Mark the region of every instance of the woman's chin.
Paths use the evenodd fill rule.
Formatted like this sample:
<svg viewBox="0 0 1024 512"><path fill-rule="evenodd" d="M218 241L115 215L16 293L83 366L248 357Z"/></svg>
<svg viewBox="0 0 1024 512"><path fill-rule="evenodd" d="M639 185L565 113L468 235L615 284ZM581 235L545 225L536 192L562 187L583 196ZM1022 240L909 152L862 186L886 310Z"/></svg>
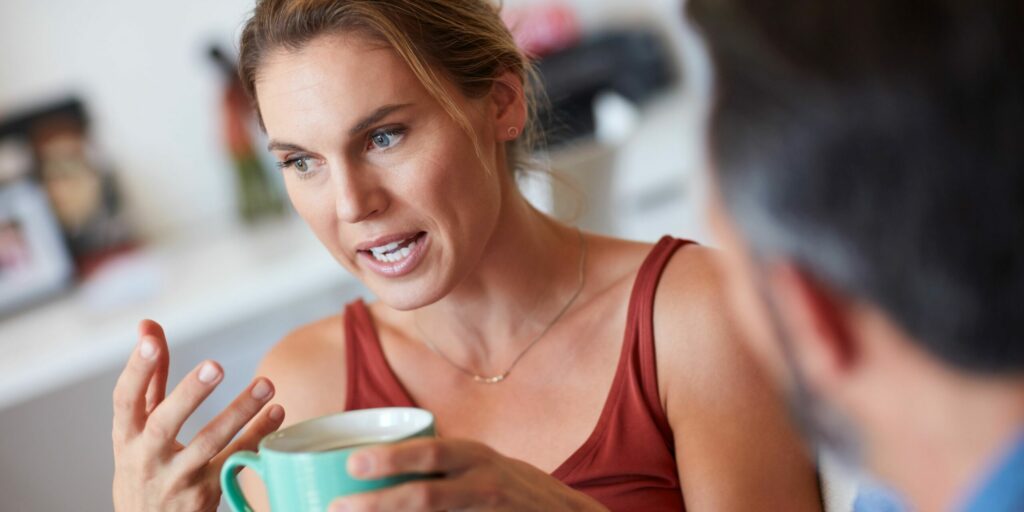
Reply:
<svg viewBox="0 0 1024 512"><path fill-rule="evenodd" d="M446 294L442 292L432 292L410 284L396 286L391 284L386 286L375 286L371 285L370 288L379 301L391 308L400 311L409 311L421 308L434 303L441 299Z"/></svg>

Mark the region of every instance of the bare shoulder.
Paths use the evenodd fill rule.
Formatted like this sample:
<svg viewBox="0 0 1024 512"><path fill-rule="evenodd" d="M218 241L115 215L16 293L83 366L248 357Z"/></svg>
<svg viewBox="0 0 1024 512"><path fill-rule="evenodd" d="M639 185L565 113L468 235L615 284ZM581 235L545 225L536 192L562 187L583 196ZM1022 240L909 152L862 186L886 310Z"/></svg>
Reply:
<svg viewBox="0 0 1024 512"><path fill-rule="evenodd" d="M659 378L663 401L671 410L671 404L676 401L673 395L696 389L702 390L699 397L687 397L686 402L692 403L693 399L719 401L732 393L743 393L745 387L753 386L757 371L731 324L724 283L717 260L719 256L716 250L696 245L689 245L680 249L669 262L659 283L654 308L655 321L654 326Z"/></svg>
<svg viewBox="0 0 1024 512"><path fill-rule="evenodd" d="M689 243L677 250L668 262L659 280L654 303L654 333L660 394L664 406L680 386L701 387L703 379L720 379L728 372L747 373L747 361L731 329L725 296L724 283L720 274L717 250ZM650 255L654 245L594 236L594 267L600 269L600 280L607 281L607 289L626 301L643 261ZM714 393L727 391L716 386Z"/></svg>
<svg viewBox="0 0 1024 512"><path fill-rule="evenodd" d="M718 254L716 250L695 244L689 244L676 251L667 264L658 283L654 305L654 328L660 391L663 404L681 379L711 378L725 370L724 366L735 366L740 363L734 353L739 347L731 334L723 281L719 273ZM596 236L591 238L593 261L593 268L601 269L597 281L604 283L605 289L621 297L623 301L628 298L639 269L654 247L650 244Z"/></svg>
<svg viewBox="0 0 1024 512"><path fill-rule="evenodd" d="M691 245L679 250L667 266L659 284L654 309L655 319L654 323L659 389L663 406L674 426L704 428L692 422L743 421L767 412L763 408L774 409L779 399L736 328L727 298L726 286L717 250L701 246Z"/></svg>
<svg viewBox="0 0 1024 512"><path fill-rule="evenodd" d="M813 464L807 457L786 412L782 398L759 367L733 325L717 251L699 246L688 246L678 251L665 270L656 295L654 328L660 393L675 438L677 460L682 487L689 490L686 497L687 508L719 510L773 510L820 511L820 498Z"/></svg>
<svg viewBox="0 0 1024 512"><path fill-rule="evenodd" d="M267 377L274 383L276 391L275 401L283 406L286 412L285 425L344 409L346 378L344 327L342 313L319 320L296 329L287 335L267 353L257 370L257 374Z"/></svg>

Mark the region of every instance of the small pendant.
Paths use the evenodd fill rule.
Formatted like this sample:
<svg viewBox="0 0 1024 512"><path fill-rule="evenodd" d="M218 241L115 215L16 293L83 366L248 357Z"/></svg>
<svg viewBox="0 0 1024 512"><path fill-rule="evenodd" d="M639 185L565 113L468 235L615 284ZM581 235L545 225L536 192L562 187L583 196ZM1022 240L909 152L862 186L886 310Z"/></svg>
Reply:
<svg viewBox="0 0 1024 512"><path fill-rule="evenodd" d="M477 375L472 375L475 382L486 384L496 384L501 382L507 378L508 373L490 377L488 377Z"/></svg>

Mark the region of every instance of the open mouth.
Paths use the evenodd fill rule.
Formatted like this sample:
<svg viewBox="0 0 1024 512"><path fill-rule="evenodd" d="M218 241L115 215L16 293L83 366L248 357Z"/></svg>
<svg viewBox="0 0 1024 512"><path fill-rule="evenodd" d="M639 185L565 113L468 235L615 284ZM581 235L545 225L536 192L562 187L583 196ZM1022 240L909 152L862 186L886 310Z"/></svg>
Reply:
<svg viewBox="0 0 1024 512"><path fill-rule="evenodd" d="M416 264L422 257L427 239L427 233L421 231L401 239L392 241L376 246L358 250L362 259L370 269L380 274L391 277L407 274L413 270Z"/></svg>
<svg viewBox="0 0 1024 512"><path fill-rule="evenodd" d="M409 257L416 248L421 239L427 233L423 232L419 232L403 240L372 248L367 251L373 258L379 262L386 263L397 263Z"/></svg>

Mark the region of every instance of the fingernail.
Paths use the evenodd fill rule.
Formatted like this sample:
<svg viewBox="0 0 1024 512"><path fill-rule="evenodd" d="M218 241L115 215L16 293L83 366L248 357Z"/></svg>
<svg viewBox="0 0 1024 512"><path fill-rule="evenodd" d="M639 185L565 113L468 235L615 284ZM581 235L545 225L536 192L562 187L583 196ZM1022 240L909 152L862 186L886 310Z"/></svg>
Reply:
<svg viewBox="0 0 1024 512"><path fill-rule="evenodd" d="M152 339L148 337L143 338L139 348L139 354L142 358L147 360L151 360L155 357L156 353L156 346Z"/></svg>
<svg viewBox="0 0 1024 512"><path fill-rule="evenodd" d="M209 384L215 381L219 377L220 373L216 366L209 362L206 362L201 368L199 372L198 377L201 382Z"/></svg>
<svg viewBox="0 0 1024 512"><path fill-rule="evenodd" d="M269 397L271 393L272 389L268 382L264 380L259 380L256 385L252 388L251 392L251 396L258 400L263 400Z"/></svg>
<svg viewBox="0 0 1024 512"><path fill-rule="evenodd" d="M354 476L362 476L367 475L372 471L373 461L372 455L364 453L357 453L351 457L348 464L350 473Z"/></svg>
<svg viewBox="0 0 1024 512"><path fill-rule="evenodd" d="M278 421L282 419L284 415L284 411L282 406L275 405L270 408L269 414L269 418L274 421Z"/></svg>

